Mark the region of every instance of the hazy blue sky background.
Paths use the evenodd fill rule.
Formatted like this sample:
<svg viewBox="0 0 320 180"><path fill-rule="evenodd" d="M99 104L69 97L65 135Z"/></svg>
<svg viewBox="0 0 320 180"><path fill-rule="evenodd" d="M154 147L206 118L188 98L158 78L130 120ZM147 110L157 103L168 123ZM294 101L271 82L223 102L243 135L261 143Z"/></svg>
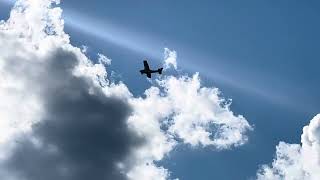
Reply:
<svg viewBox="0 0 320 180"><path fill-rule="evenodd" d="M180 147L161 163L171 170L173 177L178 177L183 180L203 180L222 179L226 180L243 179L254 177L259 165L272 162L275 151L275 147L281 140L291 143L299 143L302 129L316 113L319 113L320 85L319 69L320 61L320 23L320 2L313 0L306 1L296 0L270 0L266 1L246 0L230 0L226 1L210 0L193 1L151 0L90 0L64 0L62 4L66 21L66 32L70 34L73 45L87 45L89 57L96 59L96 53L104 53L113 60L110 69L116 71L120 79L128 85L135 95L140 95L150 84L137 72L142 66L142 58L150 58L151 65L160 65L164 47L176 50L178 54L178 65L184 73L190 73L199 72L205 85L218 87L222 92L224 97L233 99L232 109L235 113L244 115L255 128L249 137L249 142L240 148L219 152L208 148L203 150ZM0 0L0 19L7 19L10 6Z"/></svg>

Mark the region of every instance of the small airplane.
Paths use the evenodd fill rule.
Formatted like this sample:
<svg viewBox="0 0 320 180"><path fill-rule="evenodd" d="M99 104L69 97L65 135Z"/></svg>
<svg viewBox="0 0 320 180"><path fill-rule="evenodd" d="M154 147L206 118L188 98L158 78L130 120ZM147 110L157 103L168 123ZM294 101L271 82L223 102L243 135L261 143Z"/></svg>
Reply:
<svg viewBox="0 0 320 180"><path fill-rule="evenodd" d="M144 74L146 74L148 78L151 78L151 74L153 73L157 73L162 74L162 72L163 68L159 68L158 70L150 70L148 63L145 59L143 62L144 66L144 69L139 71L141 72L139 73Z"/></svg>

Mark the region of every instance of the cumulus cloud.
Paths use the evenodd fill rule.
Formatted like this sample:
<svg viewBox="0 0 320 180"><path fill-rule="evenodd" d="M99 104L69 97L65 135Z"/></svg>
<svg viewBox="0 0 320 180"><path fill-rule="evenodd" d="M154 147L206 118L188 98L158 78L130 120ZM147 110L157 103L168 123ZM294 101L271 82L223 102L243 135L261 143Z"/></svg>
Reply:
<svg viewBox="0 0 320 180"><path fill-rule="evenodd" d="M309 125L308 125L303 128L303 133L301 137L301 144L289 144L281 141L277 147L275 159L273 161L271 165L263 165L259 170L257 175L257 179L262 180L272 180L276 179L293 180L316 180L320 179L320 113L311 120Z"/></svg>
<svg viewBox="0 0 320 180"><path fill-rule="evenodd" d="M123 161L134 147L143 142L143 138L139 138L136 134L127 127L126 121L133 109L123 100L114 96L107 97L99 86L93 81L92 70L96 76L96 82L101 81L99 68L93 65L81 54L80 49L75 48L68 44L63 34L43 35L42 40L52 43L44 47L37 44L42 42L37 35L32 33L22 37L20 32L13 35L11 29L21 25L24 21L17 22L13 19L16 15L25 14L24 18L29 17L28 10L20 11L17 5L14 14L1 31L1 36L7 41L1 47L4 52L7 50L13 52L5 56L1 56L2 64L1 72L7 80L0 84L6 87L0 88L5 92L4 96L11 95L32 96L35 100L22 97L18 99L10 99L16 104L7 106L3 101L4 110L12 108L8 118L5 122L15 121L28 122L32 131L19 135L15 139L16 143L1 163L1 172L10 172L10 178L31 180L54 179L78 180L85 179L126 179L126 174L121 173L116 163ZM39 25L25 24L30 29L43 27L43 31L35 31L47 34L46 29L48 24ZM22 112L27 114L27 120L23 114L16 115L11 119L10 115L20 113L14 109L22 107ZM28 116L34 105L42 110ZM29 6L38 6L31 0ZM46 8L50 11L49 6L43 4ZM12 49L6 49L7 44ZM45 9L38 12L45 13ZM52 26L52 32L56 26Z"/></svg>
<svg viewBox="0 0 320 180"><path fill-rule="evenodd" d="M131 112L131 108L127 104L119 99L105 96L101 90L91 85L82 77L75 77L71 71L77 64L77 58L71 53L59 49L46 59L46 64L39 64L35 67L27 67L38 72L36 78L31 80L38 82L31 84L41 87L39 94L42 100L45 100L45 111L42 117L38 123L33 124L32 133L28 136L17 138L18 143L10 154L8 160L3 162L3 166L14 173L20 175L20 179L42 180L43 179L51 180L58 179L74 180L97 179L125 179L121 173L109 173L119 171L116 166L115 162L123 161L132 148L143 142L143 138L138 138L135 133L129 130L126 124L126 120ZM11 62L10 66L20 66L18 62ZM35 142L29 140L33 138L38 141ZM30 166L31 163L37 166Z"/></svg>
<svg viewBox="0 0 320 180"><path fill-rule="evenodd" d="M230 103L221 97L218 88L203 87L198 74L178 77L168 76L157 80L145 92L142 97L134 97L127 86L121 82L117 83L109 82L105 65L111 63L105 55L99 55L98 63L94 64L86 56L82 50L70 44L69 37L64 31L64 23L61 17L62 10L58 7L52 7L53 3L58 4L59 0L18 0L11 12L9 20L0 23L0 176L10 180L64 179L69 180L95 179L134 180L165 180L170 178L170 171L162 167L157 166L156 162L162 160L177 144L184 143L195 147L210 146L220 149L227 149L244 144L247 140L246 132L252 129L246 119L240 115L235 115L230 109ZM167 49L166 64L172 64L176 69L176 52Z"/></svg>
<svg viewBox="0 0 320 180"><path fill-rule="evenodd" d="M247 141L246 131L252 129L243 116L235 116L229 109L230 104L226 103L224 99L220 98L218 89L201 87L198 73L191 77L184 76L176 78L171 76L157 81L158 86L153 86L145 91L145 98L131 98L129 102L133 105L134 111L133 115L129 117L129 125L141 135L147 137L147 143L140 147L134 152L136 166L127 174L134 179L139 179L144 172L150 170L148 177L142 178L143 180L154 179L167 179L170 174L167 170L161 167L156 169L152 163L161 159L180 143L184 143L194 147L201 147L210 146L217 149L227 149L233 146L241 145Z"/></svg>

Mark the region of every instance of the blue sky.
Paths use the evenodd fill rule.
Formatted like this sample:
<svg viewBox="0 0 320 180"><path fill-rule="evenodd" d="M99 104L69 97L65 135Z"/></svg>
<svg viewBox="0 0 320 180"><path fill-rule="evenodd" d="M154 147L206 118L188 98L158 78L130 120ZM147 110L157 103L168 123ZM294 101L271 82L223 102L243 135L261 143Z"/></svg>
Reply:
<svg viewBox="0 0 320 180"><path fill-rule="evenodd" d="M233 99L232 109L235 113L244 115L249 122L254 125L254 131L250 133L249 142L242 147L229 150L218 151L207 148L203 149L179 147L160 163L172 172L173 177L178 177L183 180L240 179L247 179L255 176L256 171L261 164L270 163L275 153L275 146L281 141L292 143L299 143L302 127L307 124L312 117L319 112L319 93L320 88L318 71L320 55L320 36L319 13L320 3L316 1L302 1L282 0L258 1L250 0L238 1L234 0L226 1L207 0L197 1L177 1L163 0L159 1L141 0L136 1L122 0L93 0L89 1L79 0L66 0L61 3L66 21L66 32L70 34L72 43L79 46L84 45L89 46L88 55L94 57L97 52L104 53L113 60L110 68L118 73L121 79L130 87L132 92L137 95L141 93L151 85L142 77L137 72L141 66L141 59L150 58L150 63L160 65L164 46L176 50L178 54L178 64L183 73L190 73L199 72L202 80L206 85L218 87L222 92L224 97ZM1 19L5 19L8 15L10 6L0 1L1 10L0 15Z"/></svg>

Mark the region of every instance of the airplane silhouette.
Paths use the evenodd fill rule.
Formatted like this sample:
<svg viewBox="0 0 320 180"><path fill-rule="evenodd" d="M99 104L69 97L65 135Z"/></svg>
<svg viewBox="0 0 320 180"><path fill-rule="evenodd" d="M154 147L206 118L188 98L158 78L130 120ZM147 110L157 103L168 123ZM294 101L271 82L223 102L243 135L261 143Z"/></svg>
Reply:
<svg viewBox="0 0 320 180"><path fill-rule="evenodd" d="M159 68L158 70L150 70L148 63L145 59L143 62L144 66L144 69L139 71L141 72L139 73L144 74L146 74L148 78L151 78L151 74L153 73L157 73L162 74L162 72L163 68Z"/></svg>

